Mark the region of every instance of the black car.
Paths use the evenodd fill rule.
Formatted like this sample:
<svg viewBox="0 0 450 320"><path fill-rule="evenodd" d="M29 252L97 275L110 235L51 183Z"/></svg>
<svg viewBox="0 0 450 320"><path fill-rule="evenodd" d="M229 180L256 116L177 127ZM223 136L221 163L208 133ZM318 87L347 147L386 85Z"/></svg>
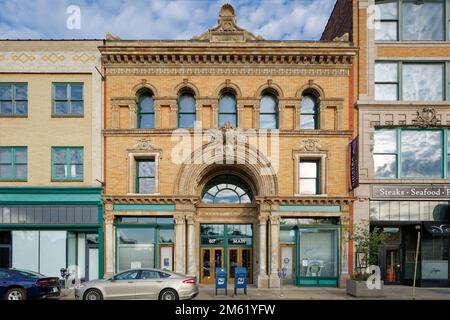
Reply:
<svg viewBox="0 0 450 320"><path fill-rule="evenodd" d="M11 300L43 299L48 297L60 295L60 285L58 277L47 277L41 274L29 270L13 269L0 268L0 299Z"/></svg>

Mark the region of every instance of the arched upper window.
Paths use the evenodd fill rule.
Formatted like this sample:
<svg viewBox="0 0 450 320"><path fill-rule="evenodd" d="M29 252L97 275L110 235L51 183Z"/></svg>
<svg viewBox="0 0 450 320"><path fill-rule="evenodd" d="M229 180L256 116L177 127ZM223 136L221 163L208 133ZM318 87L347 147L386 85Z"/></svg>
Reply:
<svg viewBox="0 0 450 320"><path fill-rule="evenodd" d="M228 121L233 127L237 128L237 111L236 98L233 93L228 92L223 94L222 94L219 100L219 127L223 127Z"/></svg>
<svg viewBox="0 0 450 320"><path fill-rule="evenodd" d="M301 104L300 119L300 129L318 129L318 100L316 96L312 94L308 93L302 96Z"/></svg>
<svg viewBox="0 0 450 320"><path fill-rule="evenodd" d="M147 92L140 95L138 101L138 128L154 128L155 117L154 108L154 99L152 94Z"/></svg>
<svg viewBox="0 0 450 320"><path fill-rule="evenodd" d="M278 129L278 103L277 99L273 94L269 93L264 93L261 98L260 105L260 118L259 127L265 129Z"/></svg>
<svg viewBox="0 0 450 320"><path fill-rule="evenodd" d="M178 101L178 128L195 128L196 112L196 105L195 98L193 94L189 92L185 92L180 95Z"/></svg>
<svg viewBox="0 0 450 320"><path fill-rule="evenodd" d="M210 204L246 204L251 203L251 191L247 184L243 180L236 176L230 175L221 175L212 179L205 187L202 194L202 202Z"/></svg>

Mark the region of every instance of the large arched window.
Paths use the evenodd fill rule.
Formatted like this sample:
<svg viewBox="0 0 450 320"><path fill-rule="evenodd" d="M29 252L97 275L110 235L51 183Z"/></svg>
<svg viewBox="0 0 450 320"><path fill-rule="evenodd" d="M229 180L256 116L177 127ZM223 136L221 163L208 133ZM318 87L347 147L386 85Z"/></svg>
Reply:
<svg viewBox="0 0 450 320"><path fill-rule="evenodd" d="M278 129L278 113L277 111L278 107L278 103L277 99L273 94L269 93L264 93L261 98L260 105L260 117L259 128L266 129Z"/></svg>
<svg viewBox="0 0 450 320"><path fill-rule="evenodd" d="M178 105L178 128L195 128L196 112L196 107L195 98L193 94L189 92L184 92L179 96Z"/></svg>
<svg viewBox="0 0 450 320"><path fill-rule="evenodd" d="M308 93L302 96L301 104L300 119L300 129L318 129L318 100L316 96L312 94Z"/></svg>
<svg viewBox="0 0 450 320"><path fill-rule="evenodd" d="M232 175L221 175L212 179L205 187L202 194L202 202L210 204L246 204L251 203L251 191L247 184L243 180L236 176Z"/></svg>
<svg viewBox="0 0 450 320"><path fill-rule="evenodd" d="M237 126L237 113L236 98L233 93L228 92L223 94L222 94L219 100L219 127L223 127L228 121L235 129Z"/></svg>
<svg viewBox="0 0 450 320"><path fill-rule="evenodd" d="M153 95L147 92L140 95L138 101L138 128L154 128L155 117L154 108L154 102Z"/></svg>

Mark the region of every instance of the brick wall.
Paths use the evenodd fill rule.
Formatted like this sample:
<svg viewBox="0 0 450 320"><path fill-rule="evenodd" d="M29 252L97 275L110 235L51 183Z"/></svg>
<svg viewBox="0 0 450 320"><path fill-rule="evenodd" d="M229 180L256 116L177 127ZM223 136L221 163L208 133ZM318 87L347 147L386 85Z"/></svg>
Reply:
<svg viewBox="0 0 450 320"><path fill-rule="evenodd" d="M352 0L337 0L335 6L322 35L320 40L332 40L337 37L341 37L344 33L349 33L350 41L353 41L353 17Z"/></svg>

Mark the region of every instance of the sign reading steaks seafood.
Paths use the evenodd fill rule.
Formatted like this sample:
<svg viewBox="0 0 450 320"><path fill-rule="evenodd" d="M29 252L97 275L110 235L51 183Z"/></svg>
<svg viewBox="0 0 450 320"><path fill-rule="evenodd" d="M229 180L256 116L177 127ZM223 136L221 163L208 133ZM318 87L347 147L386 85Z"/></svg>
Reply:
<svg viewBox="0 0 450 320"><path fill-rule="evenodd" d="M446 199L450 199L450 185L425 186L423 185L397 185L393 186L379 185L372 185L372 198L407 198L411 199L418 198L427 198Z"/></svg>

